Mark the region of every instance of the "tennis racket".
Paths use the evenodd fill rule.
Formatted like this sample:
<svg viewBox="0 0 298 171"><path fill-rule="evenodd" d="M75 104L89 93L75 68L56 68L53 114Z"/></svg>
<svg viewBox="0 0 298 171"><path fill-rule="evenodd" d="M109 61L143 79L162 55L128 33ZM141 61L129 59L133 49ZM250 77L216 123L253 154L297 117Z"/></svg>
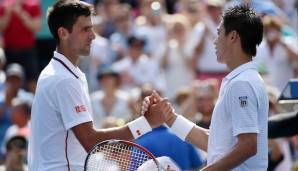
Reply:
<svg viewBox="0 0 298 171"><path fill-rule="evenodd" d="M129 141L121 140L109 140L101 142L95 145L88 154L85 163L84 170L87 171L138 171L146 161L146 164L150 162L150 168L154 167L154 171L162 171L160 165L153 154L143 147L139 145Z"/></svg>

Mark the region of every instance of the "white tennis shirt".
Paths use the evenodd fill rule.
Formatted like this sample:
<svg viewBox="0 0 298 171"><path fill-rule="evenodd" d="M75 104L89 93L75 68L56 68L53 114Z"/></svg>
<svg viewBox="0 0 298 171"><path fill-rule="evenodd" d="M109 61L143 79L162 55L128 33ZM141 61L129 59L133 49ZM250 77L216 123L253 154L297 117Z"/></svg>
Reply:
<svg viewBox="0 0 298 171"><path fill-rule="evenodd" d="M28 153L29 167L29 171L67 171L69 165L71 171L79 171L83 170L84 162L87 154L70 128L82 123L91 121L91 108L87 83L84 73L81 72L79 68L75 66L64 56L54 51L54 57L41 73L38 79L36 94L32 105L31 128L31 135L29 138L29 149Z"/></svg>
<svg viewBox="0 0 298 171"><path fill-rule="evenodd" d="M267 170L268 160L267 126L268 116L268 109L269 107L267 94L264 83L257 71L257 64L250 62L238 67L228 74L224 79L220 89L220 94L213 112L210 128L210 133L208 143L208 158L207 163L209 165L217 161L226 155L231 151L237 142L237 135L245 133L257 133L257 154L250 158L233 170L234 171L263 171Z"/></svg>

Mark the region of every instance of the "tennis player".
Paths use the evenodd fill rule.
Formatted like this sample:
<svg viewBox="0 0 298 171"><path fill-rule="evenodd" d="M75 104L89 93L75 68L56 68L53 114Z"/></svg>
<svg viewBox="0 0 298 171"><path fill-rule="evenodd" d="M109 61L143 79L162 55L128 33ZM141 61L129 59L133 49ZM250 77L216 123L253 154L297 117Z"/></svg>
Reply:
<svg viewBox="0 0 298 171"><path fill-rule="evenodd" d="M57 43L57 48L52 59L39 76L36 92L32 107L31 130L31 135L29 139L29 171L80 171L84 170L84 162L88 151L97 143L109 139L130 139L137 138L149 131L153 128L161 125L164 121L164 116L152 113L166 113L172 110L167 100L163 100L159 103L151 108L152 112L148 112L145 116L139 118L125 126L111 129L94 130L91 117L91 109L86 79L84 75L77 66L80 55L85 56L89 54L91 42L95 37L92 27L91 18L91 9L89 5L78 0L58 0L53 7L49 9L48 20L48 24L51 32Z"/></svg>
<svg viewBox="0 0 298 171"><path fill-rule="evenodd" d="M256 55L256 46L262 42L263 26L261 19L253 10L246 6L236 6L226 10L223 15L221 23L218 29L218 36L215 41L216 53L218 62L226 64L230 71L221 84L219 97L213 112L210 129L210 131L197 126L183 117L173 113L167 116L167 123L175 134L182 139L187 141L208 152L207 166L201 170L208 171L262 171L267 170L268 156L267 130L268 104L268 99L264 83L262 79L258 73L256 65L252 61L252 57ZM144 112L151 103L147 100L144 104Z"/></svg>

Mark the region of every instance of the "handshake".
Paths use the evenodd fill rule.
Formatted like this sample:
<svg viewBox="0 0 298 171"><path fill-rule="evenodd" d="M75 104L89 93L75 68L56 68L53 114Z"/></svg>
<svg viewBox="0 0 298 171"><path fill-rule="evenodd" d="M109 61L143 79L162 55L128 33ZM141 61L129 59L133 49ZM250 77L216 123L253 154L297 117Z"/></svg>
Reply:
<svg viewBox="0 0 298 171"><path fill-rule="evenodd" d="M159 96L159 94L155 91L153 91L151 95L144 98L144 100L142 104L141 113L142 116L143 114L151 126L153 128L158 127L164 123L165 123L169 126L171 126L173 122L176 118L177 116L172 106L169 102L167 98L163 98Z"/></svg>
<svg viewBox="0 0 298 171"><path fill-rule="evenodd" d="M186 137L191 130L194 126L194 123L186 119L182 116L176 114L173 108L169 102L167 98L161 98L157 92L153 91L151 95L144 98L144 100L142 104L141 113L142 116L131 122L128 125L135 139L143 135L152 130L152 128L156 128L165 123L171 128L172 132L174 132L180 139L185 140Z"/></svg>

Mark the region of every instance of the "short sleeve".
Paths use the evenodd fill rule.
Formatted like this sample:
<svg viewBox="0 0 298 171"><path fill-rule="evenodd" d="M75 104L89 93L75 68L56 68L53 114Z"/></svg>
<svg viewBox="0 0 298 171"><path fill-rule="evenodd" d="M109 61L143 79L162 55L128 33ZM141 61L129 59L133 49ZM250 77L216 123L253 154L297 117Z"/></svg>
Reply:
<svg viewBox="0 0 298 171"><path fill-rule="evenodd" d="M227 97L225 103L227 111L231 115L232 121L233 136L238 136L239 134L248 133L259 133L258 122L258 106L257 97L251 85L248 81L239 81L232 83L232 84L227 90L227 94L226 92Z"/></svg>
<svg viewBox="0 0 298 171"><path fill-rule="evenodd" d="M88 108L88 104L86 104L87 100L86 99L86 95L84 92L83 88L79 82L78 80L72 79L65 79L59 83L55 89L55 93L57 109L60 114L63 121L63 123L66 129L69 129L79 124L87 122L92 121L90 112Z"/></svg>

